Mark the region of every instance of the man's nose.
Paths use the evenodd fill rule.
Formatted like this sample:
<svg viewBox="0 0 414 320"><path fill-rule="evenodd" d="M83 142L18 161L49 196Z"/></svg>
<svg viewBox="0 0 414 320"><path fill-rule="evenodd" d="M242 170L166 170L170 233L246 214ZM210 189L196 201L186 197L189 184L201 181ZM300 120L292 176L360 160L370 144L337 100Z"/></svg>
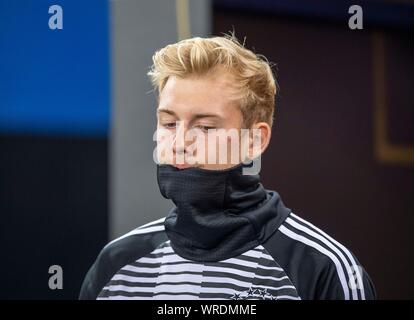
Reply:
<svg viewBox="0 0 414 320"><path fill-rule="evenodd" d="M183 121L181 121L177 123L174 140L173 143L173 149L175 154L185 154L186 152L187 145L190 144L185 140L185 136L186 134L188 129L186 125Z"/></svg>

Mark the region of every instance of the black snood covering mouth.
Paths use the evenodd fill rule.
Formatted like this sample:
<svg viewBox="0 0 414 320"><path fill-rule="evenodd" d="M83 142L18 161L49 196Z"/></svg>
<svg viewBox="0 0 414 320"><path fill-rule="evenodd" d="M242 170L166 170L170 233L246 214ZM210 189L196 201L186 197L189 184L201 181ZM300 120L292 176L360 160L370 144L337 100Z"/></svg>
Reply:
<svg viewBox="0 0 414 320"><path fill-rule="evenodd" d="M165 230L175 252L184 258L197 261L218 261L234 257L261 244L273 233L291 210L284 207L277 192L267 190L260 184L260 175L242 175L245 164L242 163L231 168L223 170L209 170L198 168L179 169L171 165L157 165L157 173L158 183L162 196L173 201L175 206L169 213L165 220Z"/></svg>

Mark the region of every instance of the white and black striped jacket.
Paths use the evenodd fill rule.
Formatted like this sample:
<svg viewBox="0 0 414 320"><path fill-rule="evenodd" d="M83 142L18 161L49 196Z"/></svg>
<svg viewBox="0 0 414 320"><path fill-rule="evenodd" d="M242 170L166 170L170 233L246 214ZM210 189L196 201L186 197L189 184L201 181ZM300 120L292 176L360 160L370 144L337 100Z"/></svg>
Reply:
<svg viewBox="0 0 414 320"><path fill-rule="evenodd" d="M351 252L324 232L285 208L280 202L278 221L263 228L264 232L261 236L261 243L237 255L215 261L203 261L203 259L187 259L179 255L172 244L165 229L165 218L144 225L109 243L101 252L85 278L79 299L267 299L271 300L334 299L359 300L376 298L374 286L368 275ZM271 191L277 197L277 193Z"/></svg>

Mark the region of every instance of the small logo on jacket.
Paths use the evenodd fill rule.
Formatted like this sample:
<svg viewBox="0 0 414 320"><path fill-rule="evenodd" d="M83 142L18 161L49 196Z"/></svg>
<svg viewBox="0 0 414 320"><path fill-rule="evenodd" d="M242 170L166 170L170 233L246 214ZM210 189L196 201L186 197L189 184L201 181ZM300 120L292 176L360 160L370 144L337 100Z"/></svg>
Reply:
<svg viewBox="0 0 414 320"><path fill-rule="evenodd" d="M246 300L250 299L263 300L277 300L277 296L273 296L270 292L267 291L267 289L256 288L250 287L249 289L243 292L237 292L233 294L230 298L230 299L235 300Z"/></svg>

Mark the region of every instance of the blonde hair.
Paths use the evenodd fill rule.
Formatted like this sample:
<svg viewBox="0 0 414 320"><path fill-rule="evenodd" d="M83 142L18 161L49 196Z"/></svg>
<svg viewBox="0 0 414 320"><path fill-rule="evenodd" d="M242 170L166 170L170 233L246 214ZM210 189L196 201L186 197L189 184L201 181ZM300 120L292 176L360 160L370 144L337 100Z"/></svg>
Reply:
<svg viewBox="0 0 414 320"><path fill-rule="evenodd" d="M184 40L177 43L168 45L156 52L153 56L153 64L148 74L155 88L161 92L170 76L186 77L192 75L204 75L214 70L218 67L225 67L235 77L234 85L238 92L238 99L243 117L243 122L246 127L251 127L255 122L262 121L272 126L275 104L276 82L271 69L271 65L264 56L258 55L247 49L236 38L233 33L222 37L203 38L197 37Z"/></svg>

